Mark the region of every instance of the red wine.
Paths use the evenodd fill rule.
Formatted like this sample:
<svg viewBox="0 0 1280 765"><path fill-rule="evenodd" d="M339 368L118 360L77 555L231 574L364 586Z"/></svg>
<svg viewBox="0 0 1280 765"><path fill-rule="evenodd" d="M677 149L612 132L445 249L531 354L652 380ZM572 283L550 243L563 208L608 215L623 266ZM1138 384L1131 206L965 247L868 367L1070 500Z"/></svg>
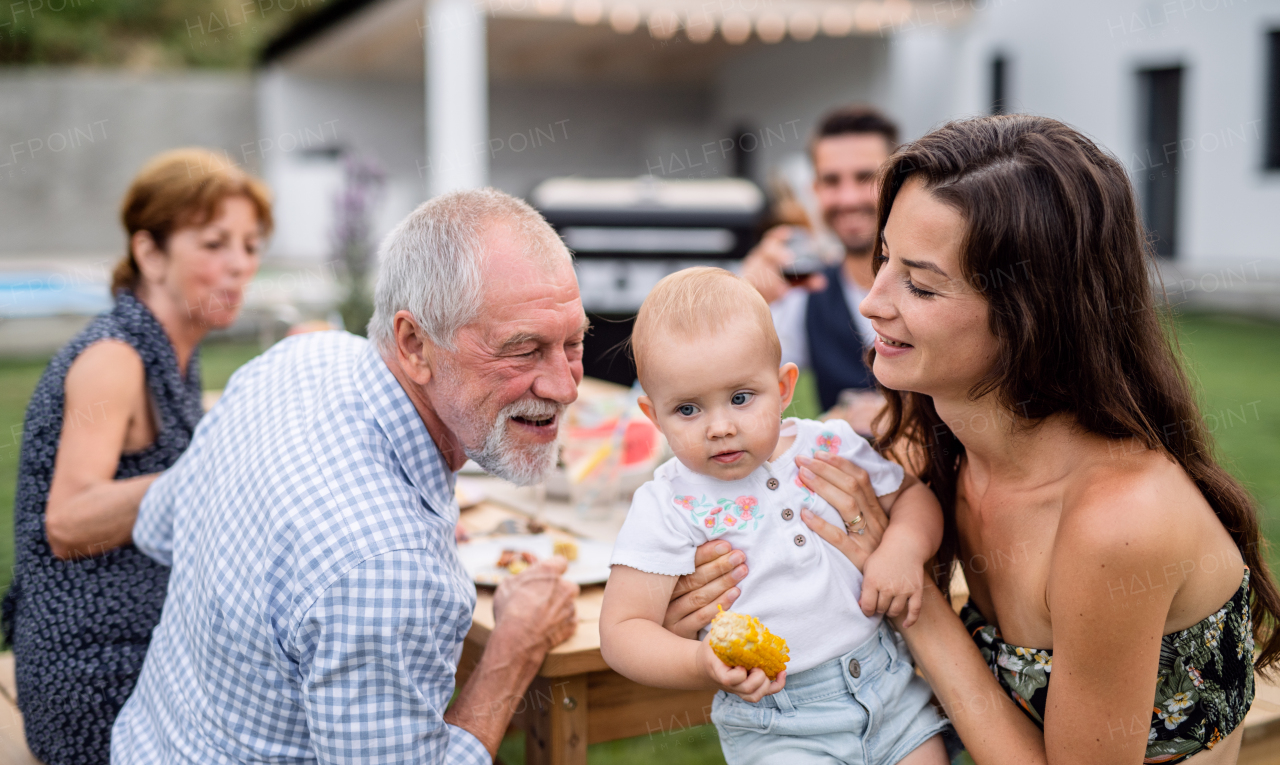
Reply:
<svg viewBox="0 0 1280 765"><path fill-rule="evenodd" d="M822 272L825 263L815 258L802 258L794 261L781 269L782 275L791 286L798 286L802 284L812 276Z"/></svg>

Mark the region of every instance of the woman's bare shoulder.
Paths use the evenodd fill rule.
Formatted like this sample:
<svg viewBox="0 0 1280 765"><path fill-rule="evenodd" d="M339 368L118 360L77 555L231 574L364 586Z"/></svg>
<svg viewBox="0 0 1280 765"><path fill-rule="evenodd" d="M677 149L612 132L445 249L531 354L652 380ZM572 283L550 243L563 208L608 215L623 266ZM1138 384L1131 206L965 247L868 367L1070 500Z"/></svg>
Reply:
<svg viewBox="0 0 1280 765"><path fill-rule="evenodd" d="M135 401L145 396L145 369L140 354L129 343L113 339L104 339L91 345L79 354L69 369L64 384L67 399L83 401L87 398L105 401Z"/></svg>
<svg viewBox="0 0 1280 765"><path fill-rule="evenodd" d="M1120 560L1141 560L1152 556L1164 558L1172 551L1195 543L1187 532L1197 524L1189 522L1207 509L1212 512L1195 484L1183 469L1166 454L1159 451L1112 443L1085 460L1068 480L1064 491L1056 545L1085 545L1102 553L1120 556Z"/></svg>

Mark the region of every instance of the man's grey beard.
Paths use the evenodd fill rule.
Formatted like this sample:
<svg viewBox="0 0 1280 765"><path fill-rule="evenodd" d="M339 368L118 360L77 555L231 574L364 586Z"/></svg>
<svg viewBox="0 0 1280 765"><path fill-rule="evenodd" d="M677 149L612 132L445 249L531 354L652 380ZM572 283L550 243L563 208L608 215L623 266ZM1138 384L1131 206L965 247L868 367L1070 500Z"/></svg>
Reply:
<svg viewBox="0 0 1280 765"><path fill-rule="evenodd" d="M559 417L565 409L564 405L542 400L521 400L508 405L501 410L487 432L482 446L478 449L464 447L465 454L488 473L521 486L533 485L544 481L556 464L558 453L558 441L553 441L547 444L519 446L513 441L510 418L517 416L532 419L542 419L553 415Z"/></svg>

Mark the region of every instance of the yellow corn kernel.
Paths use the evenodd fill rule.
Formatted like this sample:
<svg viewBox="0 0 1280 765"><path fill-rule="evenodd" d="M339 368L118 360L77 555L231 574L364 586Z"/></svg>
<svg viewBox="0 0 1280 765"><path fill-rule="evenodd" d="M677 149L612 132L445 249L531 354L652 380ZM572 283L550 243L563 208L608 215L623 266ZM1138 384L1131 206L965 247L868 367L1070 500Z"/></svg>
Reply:
<svg viewBox="0 0 1280 765"><path fill-rule="evenodd" d="M755 617L730 611L725 611L721 608L720 612L713 618L708 636L708 642L717 656L728 666L740 666L749 670L757 667L763 670L769 679L773 680L785 669L789 656L788 648L785 640L771 632Z"/></svg>
<svg viewBox="0 0 1280 765"><path fill-rule="evenodd" d="M574 541L568 540L555 540L553 547L553 555L560 556L571 562L576 561L578 557L578 546Z"/></svg>

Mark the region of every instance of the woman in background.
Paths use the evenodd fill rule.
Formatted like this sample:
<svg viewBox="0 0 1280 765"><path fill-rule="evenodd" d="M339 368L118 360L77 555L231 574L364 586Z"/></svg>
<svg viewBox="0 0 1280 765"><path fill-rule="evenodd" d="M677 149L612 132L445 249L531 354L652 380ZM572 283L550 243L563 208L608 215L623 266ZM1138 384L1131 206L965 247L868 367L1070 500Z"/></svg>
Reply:
<svg viewBox="0 0 1280 765"><path fill-rule="evenodd" d="M96 318L51 360L32 397L26 415L14 515L16 563L13 582L3 608L5 634L15 653L18 693L29 749L48 765L108 762L111 725L134 686L165 597L168 570L134 548L131 535L140 500L154 479L182 456L202 413L198 345L210 330L229 326L239 313L245 288L258 269L261 242L273 226L267 188L210 150L183 149L163 153L146 164L130 186L121 209L129 245L112 278L113 310Z"/></svg>

